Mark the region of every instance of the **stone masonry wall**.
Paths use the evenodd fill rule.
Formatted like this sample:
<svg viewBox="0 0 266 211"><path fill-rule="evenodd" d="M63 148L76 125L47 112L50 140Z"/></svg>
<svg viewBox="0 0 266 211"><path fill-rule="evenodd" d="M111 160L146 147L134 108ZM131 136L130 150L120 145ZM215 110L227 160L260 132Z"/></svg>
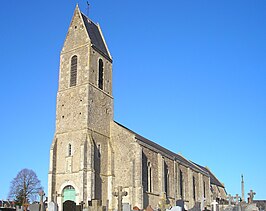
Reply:
<svg viewBox="0 0 266 211"><path fill-rule="evenodd" d="M113 191L119 186L123 186L124 190L128 192L127 196L123 198L123 203L129 203L133 206L137 206L141 208L143 199L142 176L142 171L141 173L142 165L142 150L140 146L136 142L134 134L131 133L114 122L111 125L111 144L114 152L113 162L114 160L114 172ZM117 198L113 198L113 208L117 208Z"/></svg>

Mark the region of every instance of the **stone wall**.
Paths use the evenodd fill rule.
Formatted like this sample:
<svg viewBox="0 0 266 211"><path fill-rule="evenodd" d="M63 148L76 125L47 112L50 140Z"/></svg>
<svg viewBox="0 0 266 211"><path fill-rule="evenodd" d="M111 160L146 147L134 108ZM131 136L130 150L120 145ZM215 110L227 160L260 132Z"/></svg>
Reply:
<svg viewBox="0 0 266 211"><path fill-rule="evenodd" d="M113 162L114 160L114 173L113 190L119 186L123 186L124 190L128 192L127 196L123 198L123 203L128 203L134 206L142 207L143 196L142 177L142 150L138 143L136 142L134 134L131 133L120 126L114 122L111 126L111 132L112 130L111 139L111 144L114 152ZM117 199L113 197L113 207L117 207Z"/></svg>

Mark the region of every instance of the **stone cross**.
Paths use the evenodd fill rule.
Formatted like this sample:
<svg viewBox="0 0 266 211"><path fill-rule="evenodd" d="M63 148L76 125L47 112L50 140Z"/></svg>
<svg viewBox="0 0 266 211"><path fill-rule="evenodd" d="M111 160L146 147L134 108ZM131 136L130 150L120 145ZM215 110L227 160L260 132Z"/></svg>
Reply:
<svg viewBox="0 0 266 211"><path fill-rule="evenodd" d="M52 201L56 203L57 203L57 197L58 195L56 191L53 195L53 200Z"/></svg>
<svg viewBox="0 0 266 211"><path fill-rule="evenodd" d="M81 205L81 209L82 211L85 204L82 200L79 204Z"/></svg>
<svg viewBox="0 0 266 211"><path fill-rule="evenodd" d="M202 196L201 203L201 211L204 210L205 206L205 200L206 200L204 196Z"/></svg>
<svg viewBox="0 0 266 211"><path fill-rule="evenodd" d="M248 192L249 198L249 204L253 203L253 199L256 193L254 192L252 191L254 190L250 190L249 194Z"/></svg>
<svg viewBox="0 0 266 211"><path fill-rule="evenodd" d="M217 209L217 207L218 203L214 200L211 204L213 208L213 211L216 211Z"/></svg>
<svg viewBox="0 0 266 211"><path fill-rule="evenodd" d="M231 206L233 199L233 198L230 193L227 197L229 204L229 206Z"/></svg>
<svg viewBox="0 0 266 211"><path fill-rule="evenodd" d="M239 202L239 198L240 198L238 194L236 194L235 198L234 196L235 200L237 206Z"/></svg>
<svg viewBox="0 0 266 211"><path fill-rule="evenodd" d="M45 194L43 190L40 190L39 193L40 199L41 211L45 211L44 210L43 197Z"/></svg>
<svg viewBox="0 0 266 211"><path fill-rule="evenodd" d="M122 200L123 196L127 196L128 193L127 192L122 190L122 186L119 186L118 189L118 191L114 192L113 193L114 196L117 197L118 197L118 211L122 211Z"/></svg>

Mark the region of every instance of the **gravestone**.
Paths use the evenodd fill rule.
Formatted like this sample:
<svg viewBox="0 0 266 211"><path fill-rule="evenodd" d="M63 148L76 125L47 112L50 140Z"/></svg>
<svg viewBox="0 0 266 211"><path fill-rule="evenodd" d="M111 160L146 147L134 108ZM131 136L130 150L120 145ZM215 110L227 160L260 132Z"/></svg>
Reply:
<svg viewBox="0 0 266 211"><path fill-rule="evenodd" d="M131 211L131 208L129 203L123 203L122 206L123 207L122 210L125 211Z"/></svg>
<svg viewBox="0 0 266 211"><path fill-rule="evenodd" d="M206 200L204 196L203 195L201 199L200 210L203 211L205 208L205 202Z"/></svg>
<svg viewBox="0 0 266 211"><path fill-rule="evenodd" d="M231 206L233 201L233 198L230 193L227 197L229 205L230 206Z"/></svg>
<svg viewBox="0 0 266 211"><path fill-rule="evenodd" d="M227 206L224 210L225 211L233 211L233 207L230 205L231 206Z"/></svg>
<svg viewBox="0 0 266 211"><path fill-rule="evenodd" d="M175 206L171 208L171 211L182 211L182 207L178 206Z"/></svg>
<svg viewBox="0 0 266 211"><path fill-rule="evenodd" d="M236 194L235 198L234 196L235 202L235 204L238 205L239 204L239 200L240 198L238 194Z"/></svg>
<svg viewBox="0 0 266 211"><path fill-rule="evenodd" d="M254 204L249 204L245 209L245 211L259 211L258 206L257 208L256 204L252 203Z"/></svg>
<svg viewBox="0 0 266 211"><path fill-rule="evenodd" d="M212 211L216 211L217 209L218 202L217 204L216 200L214 200L211 204L212 208Z"/></svg>
<svg viewBox="0 0 266 211"><path fill-rule="evenodd" d="M161 211L165 211L166 209L170 207L170 205L167 199L166 194L164 191L161 195L161 197L159 201L158 206L159 207Z"/></svg>
<svg viewBox="0 0 266 211"><path fill-rule="evenodd" d="M177 200L176 202L176 206L181 207L182 210L184 210L184 201L182 200Z"/></svg>
<svg viewBox="0 0 266 211"><path fill-rule="evenodd" d="M32 211L40 211L40 205L38 204L32 204L30 205L29 206L29 210Z"/></svg>
<svg viewBox="0 0 266 211"><path fill-rule="evenodd" d="M192 209L196 211L201 210L201 202L195 202L195 204L193 208Z"/></svg>
<svg viewBox="0 0 266 211"><path fill-rule="evenodd" d="M99 200L92 200L90 205L89 206L87 210L92 211L102 211L107 209L103 206L101 206L101 204Z"/></svg>
<svg viewBox="0 0 266 211"><path fill-rule="evenodd" d="M55 202L49 202L48 207L48 211L57 211L57 206Z"/></svg>
<svg viewBox="0 0 266 211"><path fill-rule="evenodd" d="M150 206L152 205L148 205L146 209L146 211L154 211L154 209Z"/></svg>
<svg viewBox="0 0 266 211"><path fill-rule="evenodd" d="M23 208L17 205L16 207L16 211L23 211Z"/></svg>

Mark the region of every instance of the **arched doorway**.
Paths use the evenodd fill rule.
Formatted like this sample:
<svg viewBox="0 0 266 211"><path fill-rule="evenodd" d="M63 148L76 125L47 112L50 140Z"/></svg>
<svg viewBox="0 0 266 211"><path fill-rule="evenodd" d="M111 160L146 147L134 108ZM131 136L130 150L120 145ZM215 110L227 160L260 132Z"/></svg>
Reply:
<svg viewBox="0 0 266 211"><path fill-rule="evenodd" d="M73 201L68 200L64 202L63 205L63 211L76 211L76 203Z"/></svg>
<svg viewBox="0 0 266 211"><path fill-rule="evenodd" d="M63 189L63 194L62 192L63 198L63 211L75 211L76 209L76 202L75 204L76 198L76 192L73 186L69 185L67 186Z"/></svg>

